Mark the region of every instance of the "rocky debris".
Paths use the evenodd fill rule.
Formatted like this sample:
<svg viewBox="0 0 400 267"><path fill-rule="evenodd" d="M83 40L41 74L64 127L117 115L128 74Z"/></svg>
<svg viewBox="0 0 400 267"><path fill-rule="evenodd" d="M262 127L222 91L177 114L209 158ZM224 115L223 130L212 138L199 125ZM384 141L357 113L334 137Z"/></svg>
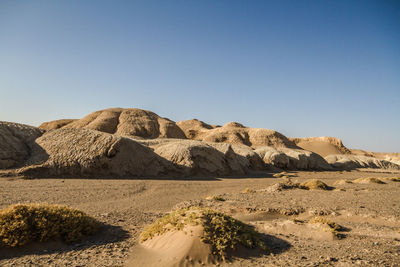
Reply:
<svg viewBox="0 0 400 267"><path fill-rule="evenodd" d="M42 135L43 131L35 127L30 126L16 123L6 122L0 122L0 169L19 167L25 164L25 161L30 155L34 145L33 142L36 138Z"/></svg>
<svg viewBox="0 0 400 267"><path fill-rule="evenodd" d="M340 169L346 169L348 170L360 168L374 168L387 169L400 170L400 165L396 164L392 162L377 158L357 155L330 155L324 158L329 164L335 168Z"/></svg>

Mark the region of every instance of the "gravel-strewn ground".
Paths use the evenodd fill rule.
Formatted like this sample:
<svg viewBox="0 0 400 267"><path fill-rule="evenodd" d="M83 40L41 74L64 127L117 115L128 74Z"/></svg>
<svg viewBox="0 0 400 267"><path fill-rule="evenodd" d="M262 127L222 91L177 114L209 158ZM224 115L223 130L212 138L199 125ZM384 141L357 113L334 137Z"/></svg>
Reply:
<svg viewBox="0 0 400 267"><path fill-rule="evenodd" d="M30 180L1 178L0 183L0 209L12 204L30 202L43 202L68 205L82 210L106 224L101 233L72 245L67 245L56 242L45 244L33 244L28 247L16 249L0 249L0 266L122 266L127 261L132 247L136 245L138 237L143 228L178 205L185 206L182 202L191 200L195 204L207 206L229 213L255 226L266 235L273 253L248 259L236 259L230 266L400 266L400 182L388 182L384 184L348 184L335 187L343 190L322 191L309 191L298 189L273 192L263 189L282 180L281 178L252 178L169 180L107 180L85 179L40 179ZM338 179L353 179L363 177L393 177L397 174L351 171L353 172L298 172L296 179L301 182L307 179L318 178L331 185ZM322 215L338 223L346 228L343 239L337 239L322 230L309 228L307 221L315 215ZM221 195L227 201L208 201L203 198L212 195ZM256 191L251 193L241 193L246 187Z"/></svg>

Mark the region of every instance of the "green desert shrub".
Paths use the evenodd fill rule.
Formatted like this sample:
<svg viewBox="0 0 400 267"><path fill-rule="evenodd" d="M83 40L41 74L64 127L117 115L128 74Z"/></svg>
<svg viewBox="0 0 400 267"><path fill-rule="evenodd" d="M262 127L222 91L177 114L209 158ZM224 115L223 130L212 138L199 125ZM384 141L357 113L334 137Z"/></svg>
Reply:
<svg viewBox="0 0 400 267"><path fill-rule="evenodd" d="M239 244L247 248L254 248L258 247L264 250L268 250L268 249L261 237L261 236L253 227L222 213L210 210L204 210L202 214L202 222L204 229L204 235L202 238L203 242L211 244L214 254L218 255L221 259L225 259L227 250L230 249L235 250Z"/></svg>
<svg viewBox="0 0 400 267"><path fill-rule="evenodd" d="M4 209L0 210L0 245L3 246L15 247L24 245L30 242L42 242L54 239L60 239L68 243L77 241L86 235L94 234L100 228L100 223L95 219L90 217L83 212L66 206L43 204L17 204Z"/></svg>
<svg viewBox="0 0 400 267"><path fill-rule="evenodd" d="M258 247L264 250L268 249L259 233L251 226L243 223L227 215L211 210L194 207L182 209L173 212L159 219L153 224L146 228L141 235L140 241L143 242L156 236L172 230L182 230L187 225L202 225L204 230L201 239L204 243L210 244L214 254L218 256L220 259L225 260L229 249L234 250L240 245L249 248L254 248Z"/></svg>

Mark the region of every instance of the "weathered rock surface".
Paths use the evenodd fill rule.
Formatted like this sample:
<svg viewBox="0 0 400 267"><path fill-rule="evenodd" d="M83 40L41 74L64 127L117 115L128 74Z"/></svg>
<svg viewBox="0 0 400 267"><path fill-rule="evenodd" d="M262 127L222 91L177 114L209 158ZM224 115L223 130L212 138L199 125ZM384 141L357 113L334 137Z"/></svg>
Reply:
<svg viewBox="0 0 400 267"><path fill-rule="evenodd" d="M97 176L101 177L106 176L125 177L162 176L164 173L173 172L173 166L167 161L161 158L150 149L128 138L87 129L58 129L49 131L35 141L41 149L30 157L31 166L21 169L22 174L37 176L62 176L66 175L77 176Z"/></svg>
<svg viewBox="0 0 400 267"><path fill-rule="evenodd" d="M255 150L260 156L266 164L270 164L276 167L283 169L306 170L329 170L333 168L321 157L317 154L310 151L298 149L265 147L262 147Z"/></svg>
<svg viewBox="0 0 400 267"><path fill-rule="evenodd" d="M330 155L326 157L325 156L325 160L332 166L339 169L345 169L368 168L372 168L389 169L400 170L400 165L394 163L389 161L372 157L363 156L359 155Z"/></svg>
<svg viewBox="0 0 400 267"><path fill-rule="evenodd" d="M184 174L188 176L217 176L238 175L242 175L246 173L249 164L246 160L240 159L238 155L234 153L232 149L229 145L225 146L220 146L219 144L213 145L198 141L188 140L182 140L174 142L169 142L155 146L153 151L160 156L178 165L178 168L183 171Z"/></svg>
<svg viewBox="0 0 400 267"><path fill-rule="evenodd" d="M0 169L16 167L22 166L31 153L33 142L36 138L42 135L43 131L35 127L30 126L16 123L6 122L0 122Z"/></svg>

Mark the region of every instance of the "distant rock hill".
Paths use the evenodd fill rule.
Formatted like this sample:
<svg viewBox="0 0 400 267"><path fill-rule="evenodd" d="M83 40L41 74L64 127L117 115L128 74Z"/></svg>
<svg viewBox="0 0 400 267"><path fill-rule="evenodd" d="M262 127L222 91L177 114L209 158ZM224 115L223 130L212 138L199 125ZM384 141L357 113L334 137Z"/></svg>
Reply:
<svg viewBox="0 0 400 267"><path fill-rule="evenodd" d="M39 128L10 122L0 122L0 176L21 175L31 177L168 177L203 177L257 175L266 171L283 169L294 170L319 170L373 168L400 170L400 165L391 159L398 159L398 154L386 154L361 151L351 151L342 144L341 140L333 137L289 138L274 130L246 127L236 122L230 122L223 126L211 125L195 119L177 122L159 116L153 112L134 108L129 109L113 108L94 112L80 119L66 119L43 123Z"/></svg>
<svg viewBox="0 0 400 267"><path fill-rule="evenodd" d="M158 115L150 111L133 108L126 109L120 108L111 108L103 110L96 111L78 120L61 120L43 123L39 128L46 129L68 128L85 129L90 129L112 134L115 134L123 136L132 136L146 138L178 138L182 139L186 138L182 130L172 121L168 119L159 117Z"/></svg>
<svg viewBox="0 0 400 267"><path fill-rule="evenodd" d="M184 132L187 138L207 142L217 142L246 145L253 148L257 148L265 146L278 147L295 148L293 149L299 148L295 144L282 134L273 130L258 128L252 128L246 127L239 123L235 122L230 122L222 126L212 126L193 118L192 120L180 121L176 123Z"/></svg>

